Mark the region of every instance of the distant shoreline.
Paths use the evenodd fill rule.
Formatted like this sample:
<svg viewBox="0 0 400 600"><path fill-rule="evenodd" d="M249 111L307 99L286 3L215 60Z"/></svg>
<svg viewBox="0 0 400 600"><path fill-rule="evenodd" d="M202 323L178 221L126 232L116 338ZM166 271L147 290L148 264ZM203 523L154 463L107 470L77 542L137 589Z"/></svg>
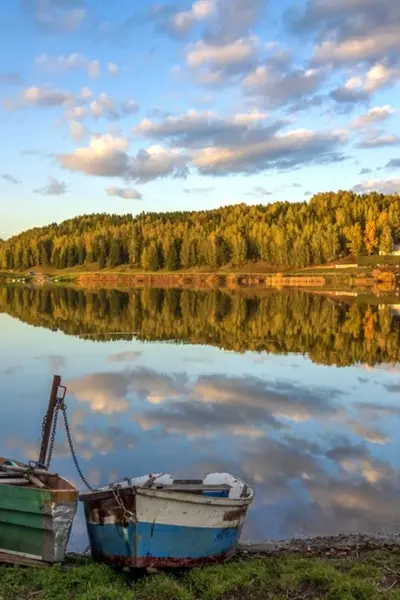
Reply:
<svg viewBox="0 0 400 600"><path fill-rule="evenodd" d="M64 270L44 269L27 271L0 272L0 280L10 283L32 283L37 285L52 284L71 284L93 288L114 287L119 288L158 287L212 289L220 288L235 289L304 288L328 292L341 290L348 293L366 292L381 293L395 292L398 288L399 271L393 267L374 268L352 264L344 265L330 265L285 272L257 271L257 264L253 264L251 270L203 272L199 271L169 271L143 272L125 269L101 270Z"/></svg>

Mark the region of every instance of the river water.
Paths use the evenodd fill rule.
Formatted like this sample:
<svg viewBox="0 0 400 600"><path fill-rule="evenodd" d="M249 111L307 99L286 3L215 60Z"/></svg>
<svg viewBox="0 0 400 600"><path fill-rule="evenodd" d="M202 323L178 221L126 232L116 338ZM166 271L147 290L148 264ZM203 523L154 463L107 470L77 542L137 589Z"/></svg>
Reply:
<svg viewBox="0 0 400 600"><path fill-rule="evenodd" d="M170 472L178 476L201 476L210 471L230 471L252 485L256 495L243 530L243 540L277 539L358 531L369 532L398 531L398 506L400 495L400 316L396 306L373 297L340 299L301 292L277 291L210 291L145 289L124 291L60 288L1 287L0 292L0 454L19 460L37 459L42 419L53 374L60 374L68 387L67 401L70 424L83 471L94 486L152 472ZM82 488L70 457L61 423L51 467ZM81 549L88 545L81 510L72 529L71 549Z"/></svg>

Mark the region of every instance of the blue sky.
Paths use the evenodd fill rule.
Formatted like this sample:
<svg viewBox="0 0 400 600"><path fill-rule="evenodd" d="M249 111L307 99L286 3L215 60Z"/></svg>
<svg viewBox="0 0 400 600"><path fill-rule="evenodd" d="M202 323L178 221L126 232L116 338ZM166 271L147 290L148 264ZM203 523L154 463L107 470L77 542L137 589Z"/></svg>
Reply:
<svg viewBox="0 0 400 600"><path fill-rule="evenodd" d="M166 2L115 0L3 0L0 21L3 52L0 57L0 119L2 135L0 178L1 209L0 236L4 238L32 226L58 221L83 213L207 209L238 202L267 203L277 200L301 201L320 191L347 189L392 193L400 189L399 125L400 35L400 3L396 0L288 0L277 2L262 0L184 0Z"/></svg>

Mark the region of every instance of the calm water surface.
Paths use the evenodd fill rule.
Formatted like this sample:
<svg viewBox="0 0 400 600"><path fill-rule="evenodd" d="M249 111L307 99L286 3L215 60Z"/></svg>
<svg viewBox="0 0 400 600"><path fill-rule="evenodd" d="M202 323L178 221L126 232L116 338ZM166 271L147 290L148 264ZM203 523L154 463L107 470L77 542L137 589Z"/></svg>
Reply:
<svg viewBox="0 0 400 600"><path fill-rule="evenodd" d="M177 290L86 291L61 288L4 287L0 289L0 454L22 460L37 458L41 424L53 373L60 373L68 387L67 406L74 439L84 472L94 486L150 472L169 472L184 476L198 476L214 470L230 471L254 486L256 497L243 531L243 539L281 538L358 531L398 531L400 448L400 318L395 307L373 298L348 302L299 292L263 292L258 293L181 291ZM81 487L70 458L62 425L59 429L52 467ZM71 549L83 548L88 545L81 511L74 525Z"/></svg>

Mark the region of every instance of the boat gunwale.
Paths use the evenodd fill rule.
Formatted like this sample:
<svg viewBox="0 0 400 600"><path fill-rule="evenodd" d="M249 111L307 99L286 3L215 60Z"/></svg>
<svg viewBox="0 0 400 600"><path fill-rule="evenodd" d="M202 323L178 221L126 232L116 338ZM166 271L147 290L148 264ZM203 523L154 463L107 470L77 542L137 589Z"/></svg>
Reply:
<svg viewBox="0 0 400 600"><path fill-rule="evenodd" d="M138 495L179 502L217 506L230 507L250 505L254 497L254 493L252 488L248 486L248 496L241 498L226 498L207 496L184 492L168 491L168 489L156 488L145 488L137 486L118 488L119 495ZM105 500L113 497L113 489L107 490L100 490L92 492L84 492L79 495L79 500L84 503L90 504L92 501Z"/></svg>

